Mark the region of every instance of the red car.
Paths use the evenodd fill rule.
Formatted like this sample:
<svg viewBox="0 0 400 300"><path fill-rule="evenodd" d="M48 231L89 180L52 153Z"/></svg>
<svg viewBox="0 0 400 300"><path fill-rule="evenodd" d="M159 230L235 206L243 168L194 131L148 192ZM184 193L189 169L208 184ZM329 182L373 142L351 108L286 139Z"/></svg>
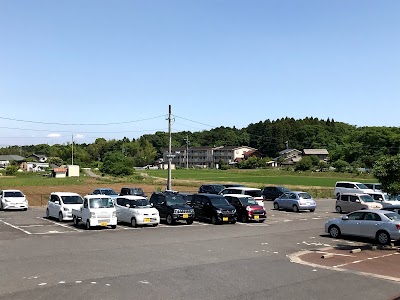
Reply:
<svg viewBox="0 0 400 300"><path fill-rule="evenodd" d="M235 207L237 214L237 219L244 223L250 221L263 222L267 219L266 212L264 207L260 206L254 198L250 196L241 194L228 194L224 196L231 205Z"/></svg>

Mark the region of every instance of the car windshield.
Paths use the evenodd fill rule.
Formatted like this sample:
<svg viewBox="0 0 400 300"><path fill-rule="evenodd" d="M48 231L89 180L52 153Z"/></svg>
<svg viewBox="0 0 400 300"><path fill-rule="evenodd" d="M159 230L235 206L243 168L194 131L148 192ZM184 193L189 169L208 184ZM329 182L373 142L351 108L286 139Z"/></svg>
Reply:
<svg viewBox="0 0 400 300"><path fill-rule="evenodd" d="M367 189L369 188L365 185L361 183L359 183L355 185L360 189Z"/></svg>
<svg viewBox="0 0 400 300"><path fill-rule="evenodd" d="M129 203L130 207L135 207L133 206L140 207L151 207L151 206L148 200L146 199L138 199L136 200L129 200Z"/></svg>
<svg viewBox="0 0 400 300"><path fill-rule="evenodd" d="M169 205L179 205L186 204L186 200L184 199L182 195L167 195L166 198L166 204Z"/></svg>
<svg viewBox="0 0 400 300"><path fill-rule="evenodd" d="M112 199L110 198L91 198L89 201L90 208L109 208L114 207L114 204Z"/></svg>
<svg viewBox="0 0 400 300"><path fill-rule="evenodd" d="M385 216L389 218L390 220L395 221L399 221L400 219L400 215L395 213L385 213Z"/></svg>
<svg viewBox="0 0 400 300"><path fill-rule="evenodd" d="M361 201L366 202L375 202L373 198L369 195L361 195L360 197Z"/></svg>
<svg viewBox="0 0 400 300"><path fill-rule="evenodd" d="M83 202L83 201L82 197L78 196L79 195L76 195L72 196L61 196L62 200L64 204L82 204Z"/></svg>
<svg viewBox="0 0 400 300"><path fill-rule="evenodd" d="M245 191L245 194L253 197L261 197L261 190L249 190Z"/></svg>
<svg viewBox="0 0 400 300"><path fill-rule="evenodd" d="M307 193L300 193L298 194L299 198L304 199L312 199L311 195Z"/></svg>
<svg viewBox="0 0 400 300"><path fill-rule="evenodd" d="M4 192L4 197L24 197L24 196L21 192L17 191L12 191L14 192Z"/></svg>
<svg viewBox="0 0 400 300"><path fill-rule="evenodd" d="M131 189L131 193L132 195L143 196L145 195L142 189L140 188L133 188L135 189Z"/></svg>
<svg viewBox="0 0 400 300"><path fill-rule="evenodd" d="M257 205L257 203L253 197L242 197L244 198L239 198L239 202L240 201L242 205L246 206L247 205Z"/></svg>
<svg viewBox="0 0 400 300"><path fill-rule="evenodd" d="M279 190L284 193L289 192L291 191L287 188L285 187L278 187L278 191Z"/></svg>
<svg viewBox="0 0 400 300"><path fill-rule="evenodd" d="M225 198L221 196L222 197L214 197L210 199L212 204L215 205L229 205L229 204Z"/></svg>
<svg viewBox="0 0 400 300"><path fill-rule="evenodd" d="M223 185L213 185L214 188L217 193L221 192L224 188L225 190L225 186Z"/></svg>
<svg viewBox="0 0 400 300"><path fill-rule="evenodd" d="M100 191L102 192L101 193L105 195L109 195L111 196L118 195L114 190L110 189L104 189Z"/></svg>
<svg viewBox="0 0 400 300"><path fill-rule="evenodd" d="M382 185L380 184L375 184L375 189L380 190L382 190Z"/></svg>

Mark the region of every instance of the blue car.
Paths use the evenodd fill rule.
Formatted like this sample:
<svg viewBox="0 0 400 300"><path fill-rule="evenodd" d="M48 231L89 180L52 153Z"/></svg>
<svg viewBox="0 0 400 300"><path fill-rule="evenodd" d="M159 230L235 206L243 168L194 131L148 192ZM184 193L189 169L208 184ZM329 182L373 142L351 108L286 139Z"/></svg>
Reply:
<svg viewBox="0 0 400 300"><path fill-rule="evenodd" d="M283 194L278 198L274 199L274 209L278 210L282 209L293 210L294 212L298 212L301 210L308 210L314 212L316 208L316 203L310 194L306 192L298 191L294 191L292 192L287 192Z"/></svg>
<svg viewBox="0 0 400 300"><path fill-rule="evenodd" d="M113 189L109 188L97 188L90 194L95 195L106 195L113 199L116 199L119 195Z"/></svg>

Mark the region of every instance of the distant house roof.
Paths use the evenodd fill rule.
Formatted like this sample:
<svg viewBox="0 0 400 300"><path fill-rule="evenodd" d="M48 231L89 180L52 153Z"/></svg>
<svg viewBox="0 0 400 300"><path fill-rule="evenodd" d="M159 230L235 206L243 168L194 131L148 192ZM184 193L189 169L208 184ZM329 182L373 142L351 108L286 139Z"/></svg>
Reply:
<svg viewBox="0 0 400 300"><path fill-rule="evenodd" d="M24 161L25 159L25 158L19 155L0 155L0 161L18 161L16 162Z"/></svg>
<svg viewBox="0 0 400 300"><path fill-rule="evenodd" d="M286 149L279 152L280 157L281 156L288 153L295 152L301 153L302 152L296 149Z"/></svg>
<svg viewBox="0 0 400 300"><path fill-rule="evenodd" d="M328 149L304 149L303 152L305 155L327 155L330 153L326 150Z"/></svg>

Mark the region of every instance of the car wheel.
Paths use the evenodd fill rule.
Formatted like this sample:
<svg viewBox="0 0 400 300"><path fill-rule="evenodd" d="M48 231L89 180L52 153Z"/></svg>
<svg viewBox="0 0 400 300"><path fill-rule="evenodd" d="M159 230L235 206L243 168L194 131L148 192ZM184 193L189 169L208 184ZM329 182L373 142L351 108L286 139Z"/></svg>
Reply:
<svg viewBox="0 0 400 300"><path fill-rule="evenodd" d="M156 227L158 226L158 223L156 223L151 226Z"/></svg>
<svg viewBox="0 0 400 300"><path fill-rule="evenodd" d="M186 224L189 225L193 224L193 220L186 220Z"/></svg>
<svg viewBox="0 0 400 300"><path fill-rule="evenodd" d="M132 218L131 221L131 226L135 228L137 228L137 226L138 226L135 218Z"/></svg>
<svg viewBox="0 0 400 300"><path fill-rule="evenodd" d="M168 214L166 218L166 222L168 225L172 225L174 224L174 220L171 214Z"/></svg>
<svg viewBox="0 0 400 300"><path fill-rule="evenodd" d="M212 224L215 225L218 223L217 218L216 216L212 216L211 221Z"/></svg>
<svg viewBox="0 0 400 300"><path fill-rule="evenodd" d="M299 209L297 205L293 205L293 211L295 212L299 212Z"/></svg>
<svg viewBox="0 0 400 300"><path fill-rule="evenodd" d="M275 202L274 204L274 208L275 210L279 210L280 209L279 204Z"/></svg>
<svg viewBox="0 0 400 300"><path fill-rule="evenodd" d="M27 208L24 208L23 211L27 211Z"/></svg>
<svg viewBox="0 0 400 300"><path fill-rule="evenodd" d="M90 222L88 219L86 222L86 229L89 230L91 229Z"/></svg>
<svg viewBox="0 0 400 300"><path fill-rule="evenodd" d="M235 220L230 223L232 224L236 224L237 221Z"/></svg>
<svg viewBox="0 0 400 300"><path fill-rule="evenodd" d="M335 226L337 225L332 225L331 227L330 225L329 231L329 235L333 238L337 238L339 237L341 233L339 227Z"/></svg>
<svg viewBox="0 0 400 300"><path fill-rule="evenodd" d="M63 222L63 216L62 212L59 212L58 218L59 222Z"/></svg>
<svg viewBox="0 0 400 300"><path fill-rule="evenodd" d="M115 225L111 225L111 226L112 229L116 229L117 226Z"/></svg>
<svg viewBox="0 0 400 300"><path fill-rule="evenodd" d="M310 212L314 212L316 210L314 209L310 209Z"/></svg>
<svg viewBox="0 0 400 300"><path fill-rule="evenodd" d="M46 218L49 219L50 219L49 209L46 209Z"/></svg>
<svg viewBox="0 0 400 300"><path fill-rule="evenodd" d="M376 235L376 239L380 244L385 245L389 244L390 242L390 238L389 234L385 231L378 231Z"/></svg>
<svg viewBox="0 0 400 300"><path fill-rule="evenodd" d="M336 212L338 213L342 213L342 210L340 206L336 206Z"/></svg>
<svg viewBox="0 0 400 300"><path fill-rule="evenodd" d="M241 217L241 221L242 223L246 223L247 221L247 216L246 215L242 215Z"/></svg>
<svg viewBox="0 0 400 300"><path fill-rule="evenodd" d="M3 204L1 200L0 202L0 209L2 212L3 208Z"/></svg>
<svg viewBox="0 0 400 300"><path fill-rule="evenodd" d="M265 222L265 218L264 220L260 220L259 223L264 223Z"/></svg>
<svg viewBox="0 0 400 300"><path fill-rule="evenodd" d="M76 226L78 226L78 220L76 216L74 216L73 219L73 224Z"/></svg>

